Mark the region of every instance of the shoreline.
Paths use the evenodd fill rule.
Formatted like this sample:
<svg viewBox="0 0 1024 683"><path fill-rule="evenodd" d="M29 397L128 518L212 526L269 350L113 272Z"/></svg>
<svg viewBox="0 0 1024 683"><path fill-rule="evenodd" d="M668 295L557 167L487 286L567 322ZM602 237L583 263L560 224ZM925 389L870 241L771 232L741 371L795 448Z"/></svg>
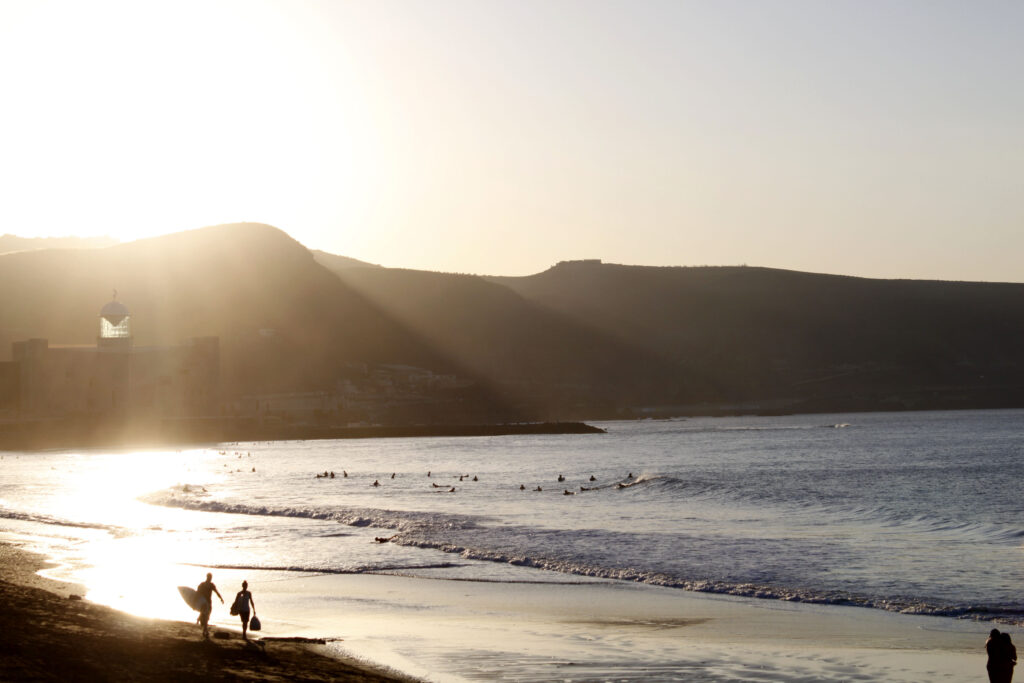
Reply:
<svg viewBox="0 0 1024 683"><path fill-rule="evenodd" d="M192 418L139 423L106 420L62 419L19 421L0 424L0 451L33 451L51 449L105 448L155 448L240 442L441 437L477 437L519 435L604 434L606 430L581 422L536 422L481 424L389 425L349 427L306 425L264 424L254 419L216 418Z"/></svg>
<svg viewBox="0 0 1024 683"><path fill-rule="evenodd" d="M235 632L211 626L215 637L203 642L197 625L138 617L76 597L85 592L83 586L42 577L37 572L51 565L41 556L5 542L0 542L0 631L0 680L192 681L208 680L255 681L344 681L352 683L417 683L415 679L392 672L378 671L319 645L271 640L247 644Z"/></svg>
<svg viewBox="0 0 1024 683"><path fill-rule="evenodd" d="M282 635L314 640L323 633L337 633L336 615L345 614L345 644L330 639L323 645L265 640L265 650L244 644L233 627L211 621L212 631L230 635L204 642L195 623L140 618L101 604L67 598L70 593L84 594L84 587L34 573L52 566L42 555L0 541L0 626L8 636L0 644L0 680L270 680L464 683L468 680L506 680L507 670L519 671L529 680L587 681L612 679L634 683L660 677L693 676L705 681L770 680L786 683L854 680L903 683L925 680L964 683L984 677L984 640L989 625L939 617L906 615L856 607L811 605L717 595L605 580L570 582L480 582L425 575L350 574L305 576L299 584L263 582L260 603L291 627ZM379 670L352 658L352 651L404 671Z"/></svg>

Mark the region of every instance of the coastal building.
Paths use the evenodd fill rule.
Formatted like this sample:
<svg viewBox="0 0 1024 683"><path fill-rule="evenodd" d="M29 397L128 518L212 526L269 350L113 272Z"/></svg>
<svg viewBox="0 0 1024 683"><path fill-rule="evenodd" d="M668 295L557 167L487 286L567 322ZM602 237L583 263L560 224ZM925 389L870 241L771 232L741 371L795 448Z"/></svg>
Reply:
<svg viewBox="0 0 1024 683"><path fill-rule="evenodd" d="M72 346L50 345L47 339L36 338L12 343L12 361L0 365L0 408L20 419L75 417L124 417L181 418L218 416L220 400L220 363L219 338L198 336L176 346L136 347L133 342L131 312L115 298L103 306L99 314L99 332L95 346Z"/></svg>

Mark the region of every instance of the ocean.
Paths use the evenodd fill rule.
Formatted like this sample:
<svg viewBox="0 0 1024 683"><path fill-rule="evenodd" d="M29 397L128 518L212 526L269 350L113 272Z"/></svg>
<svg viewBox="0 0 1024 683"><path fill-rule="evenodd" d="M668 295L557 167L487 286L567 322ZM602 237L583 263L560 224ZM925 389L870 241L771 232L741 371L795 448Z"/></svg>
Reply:
<svg viewBox="0 0 1024 683"><path fill-rule="evenodd" d="M382 575L475 583L568 585L603 582L785 602L843 605L946 618L1024 625L1024 495L1024 410L675 419L594 423L607 434L234 443L187 450L0 452L0 536L28 542L60 562L53 575L86 584L91 599L142 614L184 619L173 585L200 582L206 570L230 580L248 576L259 608L262 595L279 614L279 632L321 634L325 628L345 631L342 603L357 597L307 589L314 577ZM528 680L530 675L485 671L486 680Z"/></svg>

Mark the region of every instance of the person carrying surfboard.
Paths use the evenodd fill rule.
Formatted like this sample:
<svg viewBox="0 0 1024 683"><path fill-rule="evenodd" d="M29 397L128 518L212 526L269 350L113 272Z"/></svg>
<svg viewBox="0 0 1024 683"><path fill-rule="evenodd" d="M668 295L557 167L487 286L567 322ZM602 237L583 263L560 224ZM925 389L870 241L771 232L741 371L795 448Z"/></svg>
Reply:
<svg viewBox="0 0 1024 683"><path fill-rule="evenodd" d="M243 589L237 593L230 612L239 616L242 624L243 636L243 640L248 640L247 634L250 618L250 604L252 608L253 615L255 615L255 605L251 593L248 589L248 585L247 581L243 581L241 585Z"/></svg>
<svg viewBox="0 0 1024 683"><path fill-rule="evenodd" d="M207 573L205 581L197 586L196 591L198 595L199 609L199 620L202 626L204 639L208 638L208 625L209 619L212 609L212 594L216 593L222 604L224 603L223 598L212 581L212 573Z"/></svg>

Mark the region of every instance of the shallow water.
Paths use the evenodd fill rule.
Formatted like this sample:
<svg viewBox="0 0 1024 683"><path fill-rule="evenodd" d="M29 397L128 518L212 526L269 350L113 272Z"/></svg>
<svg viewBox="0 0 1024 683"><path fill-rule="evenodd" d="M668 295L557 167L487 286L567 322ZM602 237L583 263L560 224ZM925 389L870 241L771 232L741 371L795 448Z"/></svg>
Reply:
<svg viewBox="0 0 1024 683"><path fill-rule="evenodd" d="M530 436L249 443L177 452L64 452L0 453L0 530L40 537L68 564L63 575L86 582L92 599L160 617L181 608L176 593L154 591L154 586L198 583L208 566L221 576L278 583L274 594L287 594L284 585L318 575L378 573L497 582L571 582L605 579L777 600L859 605L903 612L1022 622L1024 607L1018 588L1024 583L1024 507L1018 487L1024 473L1024 410L737 418L602 423L606 435ZM315 478L327 470L336 478Z"/></svg>

